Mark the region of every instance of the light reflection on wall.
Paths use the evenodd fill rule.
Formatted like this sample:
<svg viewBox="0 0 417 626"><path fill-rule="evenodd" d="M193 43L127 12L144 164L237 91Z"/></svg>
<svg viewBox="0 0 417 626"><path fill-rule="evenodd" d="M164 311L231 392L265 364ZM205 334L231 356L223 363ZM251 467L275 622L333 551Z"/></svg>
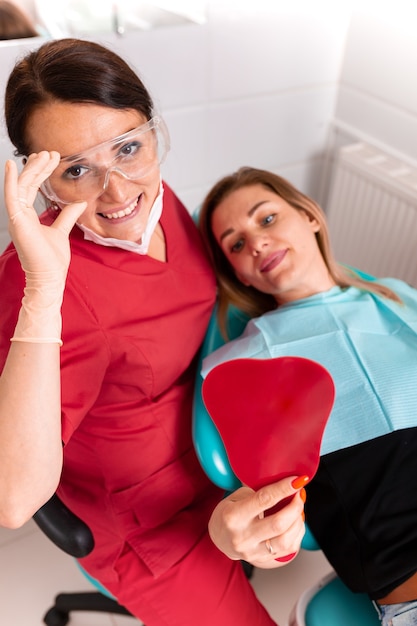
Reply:
<svg viewBox="0 0 417 626"><path fill-rule="evenodd" d="M120 35L133 30L150 30L154 28L171 26L187 23L204 23L206 19L206 0L150 0L145 2L134 0L62 0L58 2L54 0L34 0L37 18L40 23L52 37L79 36L101 33L116 32Z"/></svg>

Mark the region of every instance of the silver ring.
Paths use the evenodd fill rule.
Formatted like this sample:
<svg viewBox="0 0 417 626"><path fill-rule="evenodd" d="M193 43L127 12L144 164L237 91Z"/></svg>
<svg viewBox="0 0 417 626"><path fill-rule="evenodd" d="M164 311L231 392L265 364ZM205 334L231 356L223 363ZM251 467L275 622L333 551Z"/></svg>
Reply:
<svg viewBox="0 0 417 626"><path fill-rule="evenodd" d="M268 538L265 542L265 546L267 550L270 555L275 555L276 553L273 548L271 544L271 540L269 539Z"/></svg>

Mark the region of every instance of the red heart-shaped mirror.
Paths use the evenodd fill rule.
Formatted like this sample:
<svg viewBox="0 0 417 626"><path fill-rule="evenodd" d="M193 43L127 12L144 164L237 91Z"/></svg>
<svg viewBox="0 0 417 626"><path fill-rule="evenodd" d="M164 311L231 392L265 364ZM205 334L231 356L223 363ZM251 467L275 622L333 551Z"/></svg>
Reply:
<svg viewBox="0 0 417 626"><path fill-rule="evenodd" d="M322 436L333 405L335 393L334 384L329 372L321 365L311 360L299 357L280 357L271 359L237 359L225 362L212 369L204 380L202 391L204 403L223 440L231 466L241 482L255 489L290 475L313 477L318 468Z"/></svg>

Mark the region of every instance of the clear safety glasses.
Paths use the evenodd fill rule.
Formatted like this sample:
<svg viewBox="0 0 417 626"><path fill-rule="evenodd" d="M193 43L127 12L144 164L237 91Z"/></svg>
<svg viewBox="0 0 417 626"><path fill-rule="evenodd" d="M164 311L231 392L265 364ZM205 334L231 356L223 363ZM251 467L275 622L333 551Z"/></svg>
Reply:
<svg viewBox="0 0 417 626"><path fill-rule="evenodd" d="M87 201L98 197L107 187L112 174L133 181L139 180L151 172L154 168L158 168L165 158L169 148L169 135L165 124L161 117L155 116L146 123L113 139L106 141L78 154L62 158L57 167L48 179L42 184L41 189L50 200L60 203L67 204L78 201Z"/></svg>

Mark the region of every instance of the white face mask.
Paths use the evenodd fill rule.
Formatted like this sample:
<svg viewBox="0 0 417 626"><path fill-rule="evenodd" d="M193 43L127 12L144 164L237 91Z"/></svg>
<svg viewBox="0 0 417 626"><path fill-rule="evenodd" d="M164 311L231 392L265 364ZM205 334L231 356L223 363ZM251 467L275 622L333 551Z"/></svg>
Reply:
<svg viewBox="0 0 417 626"><path fill-rule="evenodd" d="M164 191L162 181L160 187L160 191L151 209L145 229L141 239L141 243L134 242L112 238L103 237L97 234L85 226L77 223L77 225L84 233L84 239L95 243L101 245L109 247L116 247L142 255L146 255L148 251L151 238L162 214L163 204L163 193Z"/></svg>

